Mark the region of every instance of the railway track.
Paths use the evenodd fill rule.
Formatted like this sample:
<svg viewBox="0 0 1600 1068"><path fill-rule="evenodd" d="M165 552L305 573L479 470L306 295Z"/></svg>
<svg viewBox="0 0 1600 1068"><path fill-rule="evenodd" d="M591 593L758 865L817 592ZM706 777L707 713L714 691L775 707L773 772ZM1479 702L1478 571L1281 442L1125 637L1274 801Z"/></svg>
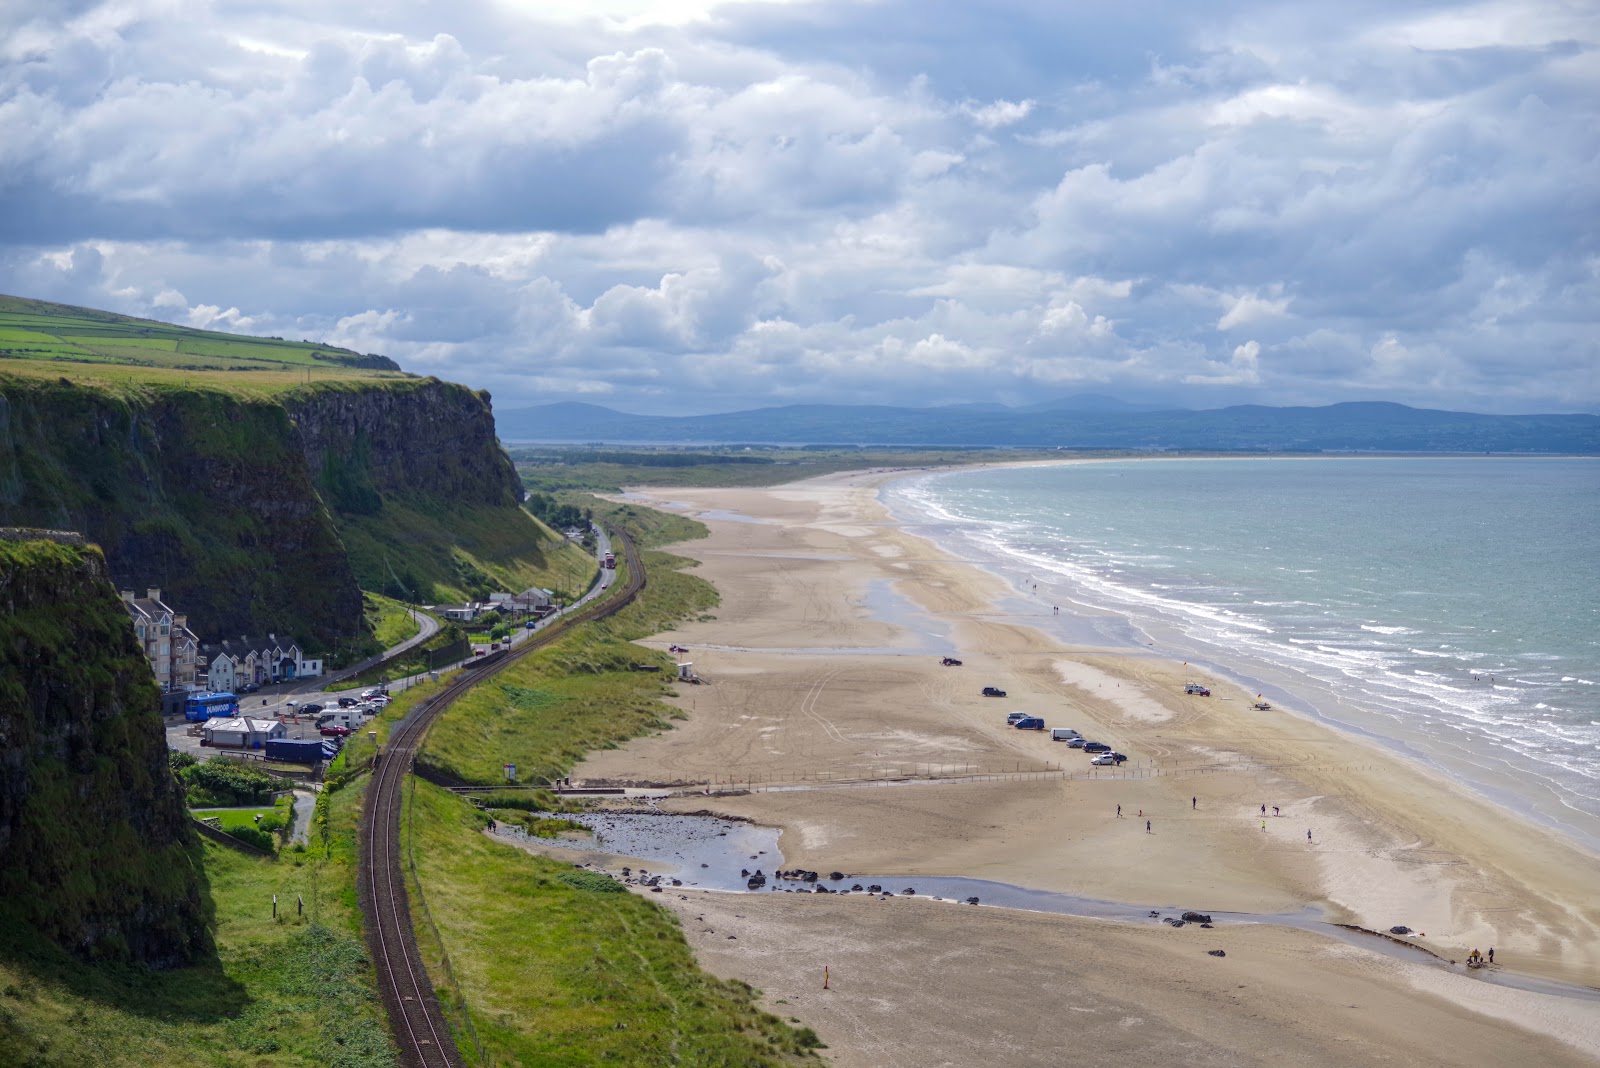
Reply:
<svg viewBox="0 0 1600 1068"><path fill-rule="evenodd" d="M402 786L432 721L467 690L565 634L574 625L608 616L632 601L645 586L645 577L631 538L618 531L628 576L621 590L581 610L497 658L466 669L435 696L416 706L391 732L375 764L359 833L360 891L366 939L401 1060L409 1068L456 1068L464 1063L439 1006L415 939L400 852L400 819Z"/></svg>

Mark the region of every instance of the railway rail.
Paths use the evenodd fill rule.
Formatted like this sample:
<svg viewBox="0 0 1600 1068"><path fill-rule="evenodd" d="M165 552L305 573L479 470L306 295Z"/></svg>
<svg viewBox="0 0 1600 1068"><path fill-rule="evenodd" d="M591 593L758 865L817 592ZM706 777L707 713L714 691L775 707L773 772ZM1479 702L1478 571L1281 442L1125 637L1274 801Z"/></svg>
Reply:
<svg viewBox="0 0 1600 1068"><path fill-rule="evenodd" d="M575 624L607 617L632 601L645 586L645 575L631 538L617 531L627 566L627 580L621 590L584 608L511 650L467 668L433 697L420 703L392 730L375 762L359 832L360 890L367 944L376 968L378 983L401 1059L408 1068L456 1068L464 1063L440 1008L417 946L400 854L400 819L402 786L432 721L466 691L566 633Z"/></svg>

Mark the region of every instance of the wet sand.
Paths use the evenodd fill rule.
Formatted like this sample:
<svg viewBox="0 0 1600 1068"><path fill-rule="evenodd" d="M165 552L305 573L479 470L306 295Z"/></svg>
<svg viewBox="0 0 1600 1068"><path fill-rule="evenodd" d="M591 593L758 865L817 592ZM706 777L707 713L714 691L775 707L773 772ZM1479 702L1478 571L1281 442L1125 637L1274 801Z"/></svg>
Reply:
<svg viewBox="0 0 1600 1068"><path fill-rule="evenodd" d="M1204 911L1291 912L1313 903L1332 918L1383 929L1402 923L1427 934L1417 940L1449 959L1492 945L1507 968L1589 985L1600 984L1600 861L1376 745L1277 710L1250 708L1250 696L1214 678L1211 698L1185 696L1184 666L1129 648L1066 647L996 606L1013 591L897 527L875 496L884 475L845 474L766 490L671 490L660 496L686 514L711 513L712 537L673 550L696 559L723 598L711 621L688 624L653 641L686 645L707 685L679 687L687 720L665 734L597 754L574 777L745 784L756 792L681 801L781 827L789 865L986 879L1114 901L1164 901ZM1443 1057L1466 1018L1531 1041L1527 1027L1600 1059L1600 1010L1595 1004L1487 986L1466 975L1385 959L1297 931L1252 929L1256 978L1333 1003L1346 996L1343 968L1356 970L1364 1009L1348 1035L1326 1017L1286 1012L1278 1025L1322 1052L1304 1063L1369 1063L1357 1053L1374 1027L1406 1030ZM1008 945L985 942L984 954L1009 954L1006 974L1053 982L1032 940L1094 920L991 918L991 911L928 907L929 938L966 939L976 913ZM1031 732L1006 727L1013 708L1039 713L1129 754L1129 765L1088 778L1087 757ZM1273 1062L1266 1049L1245 1056L1172 1006L1163 1019L1198 1045L1148 1051L1143 1063ZM939 1055L939 998L917 997L925 1017L896 1015L906 1033L897 1048L928 1063L972 1063ZM828 905L839 931L860 944L892 946L898 936L870 909ZM760 979L762 934L717 948L711 967L768 986ZM818 904L797 894L759 905L773 944L806 936L784 909ZM1140 947L1132 959L1166 961L1178 931L1117 930ZM801 1012L834 1047L838 1064L874 1061L870 1048ZM1134 989L1143 981L1121 955L1096 959L1094 982ZM997 1036L1011 1026L1010 991L989 988L976 995ZM1225 1019L1254 1019L1261 1006L1217 1000L1205 1011ZM1041 1064L1034 1049L989 1059L994 1064ZM845 783L907 777L914 782L880 788ZM949 987L944 1012L973 997ZM978 771L976 781L914 781ZM1006 699L980 696L988 684L1008 690ZM1431 1045L1417 1020L1437 1020Z"/></svg>

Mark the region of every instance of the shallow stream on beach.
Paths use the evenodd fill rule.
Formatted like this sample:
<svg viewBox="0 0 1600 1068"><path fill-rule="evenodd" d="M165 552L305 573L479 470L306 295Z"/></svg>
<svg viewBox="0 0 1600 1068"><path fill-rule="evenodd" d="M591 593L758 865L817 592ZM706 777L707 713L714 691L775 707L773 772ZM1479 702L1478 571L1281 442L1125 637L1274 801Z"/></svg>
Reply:
<svg viewBox="0 0 1600 1068"><path fill-rule="evenodd" d="M842 872L843 879L832 880L828 871L819 872L816 882L776 877L784 867L777 828L707 815L597 812L566 816L591 828L595 834L585 838L532 839L539 845L591 854L600 852L649 864L634 871L657 877L681 881L681 889L760 893L862 892L850 888L880 885L887 895L920 897L955 903L976 897L980 907L995 907L1132 923L1158 924L1192 910L1208 914L1216 928L1246 922L1298 928L1405 961L1449 967L1430 951L1331 923L1323 910L1313 904L1292 913L1260 914L1208 910L1203 902L1158 905L1121 903L979 879ZM1541 993L1600 1001L1600 990L1496 970L1474 973L1482 981ZM748 876L758 870L768 878L764 887L748 889ZM521 829L506 825L500 833L522 837ZM620 872L621 860L607 867Z"/></svg>

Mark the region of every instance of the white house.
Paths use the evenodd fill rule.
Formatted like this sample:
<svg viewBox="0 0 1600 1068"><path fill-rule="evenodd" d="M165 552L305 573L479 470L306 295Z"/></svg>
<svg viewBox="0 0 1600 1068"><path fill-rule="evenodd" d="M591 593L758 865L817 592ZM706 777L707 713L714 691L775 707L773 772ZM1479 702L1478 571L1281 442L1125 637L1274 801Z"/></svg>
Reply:
<svg viewBox="0 0 1600 1068"><path fill-rule="evenodd" d="M237 687L246 683L262 684L286 681L295 678L320 677L324 670L324 660L319 657L306 657L295 642L283 643L270 633L265 640L245 636L206 643L201 649L209 657L208 684L213 691L237 692Z"/></svg>
<svg viewBox="0 0 1600 1068"><path fill-rule="evenodd" d="M288 732L280 721L273 719L258 719L247 717L209 720L203 730L203 744L214 748L261 749L267 740L285 738Z"/></svg>

